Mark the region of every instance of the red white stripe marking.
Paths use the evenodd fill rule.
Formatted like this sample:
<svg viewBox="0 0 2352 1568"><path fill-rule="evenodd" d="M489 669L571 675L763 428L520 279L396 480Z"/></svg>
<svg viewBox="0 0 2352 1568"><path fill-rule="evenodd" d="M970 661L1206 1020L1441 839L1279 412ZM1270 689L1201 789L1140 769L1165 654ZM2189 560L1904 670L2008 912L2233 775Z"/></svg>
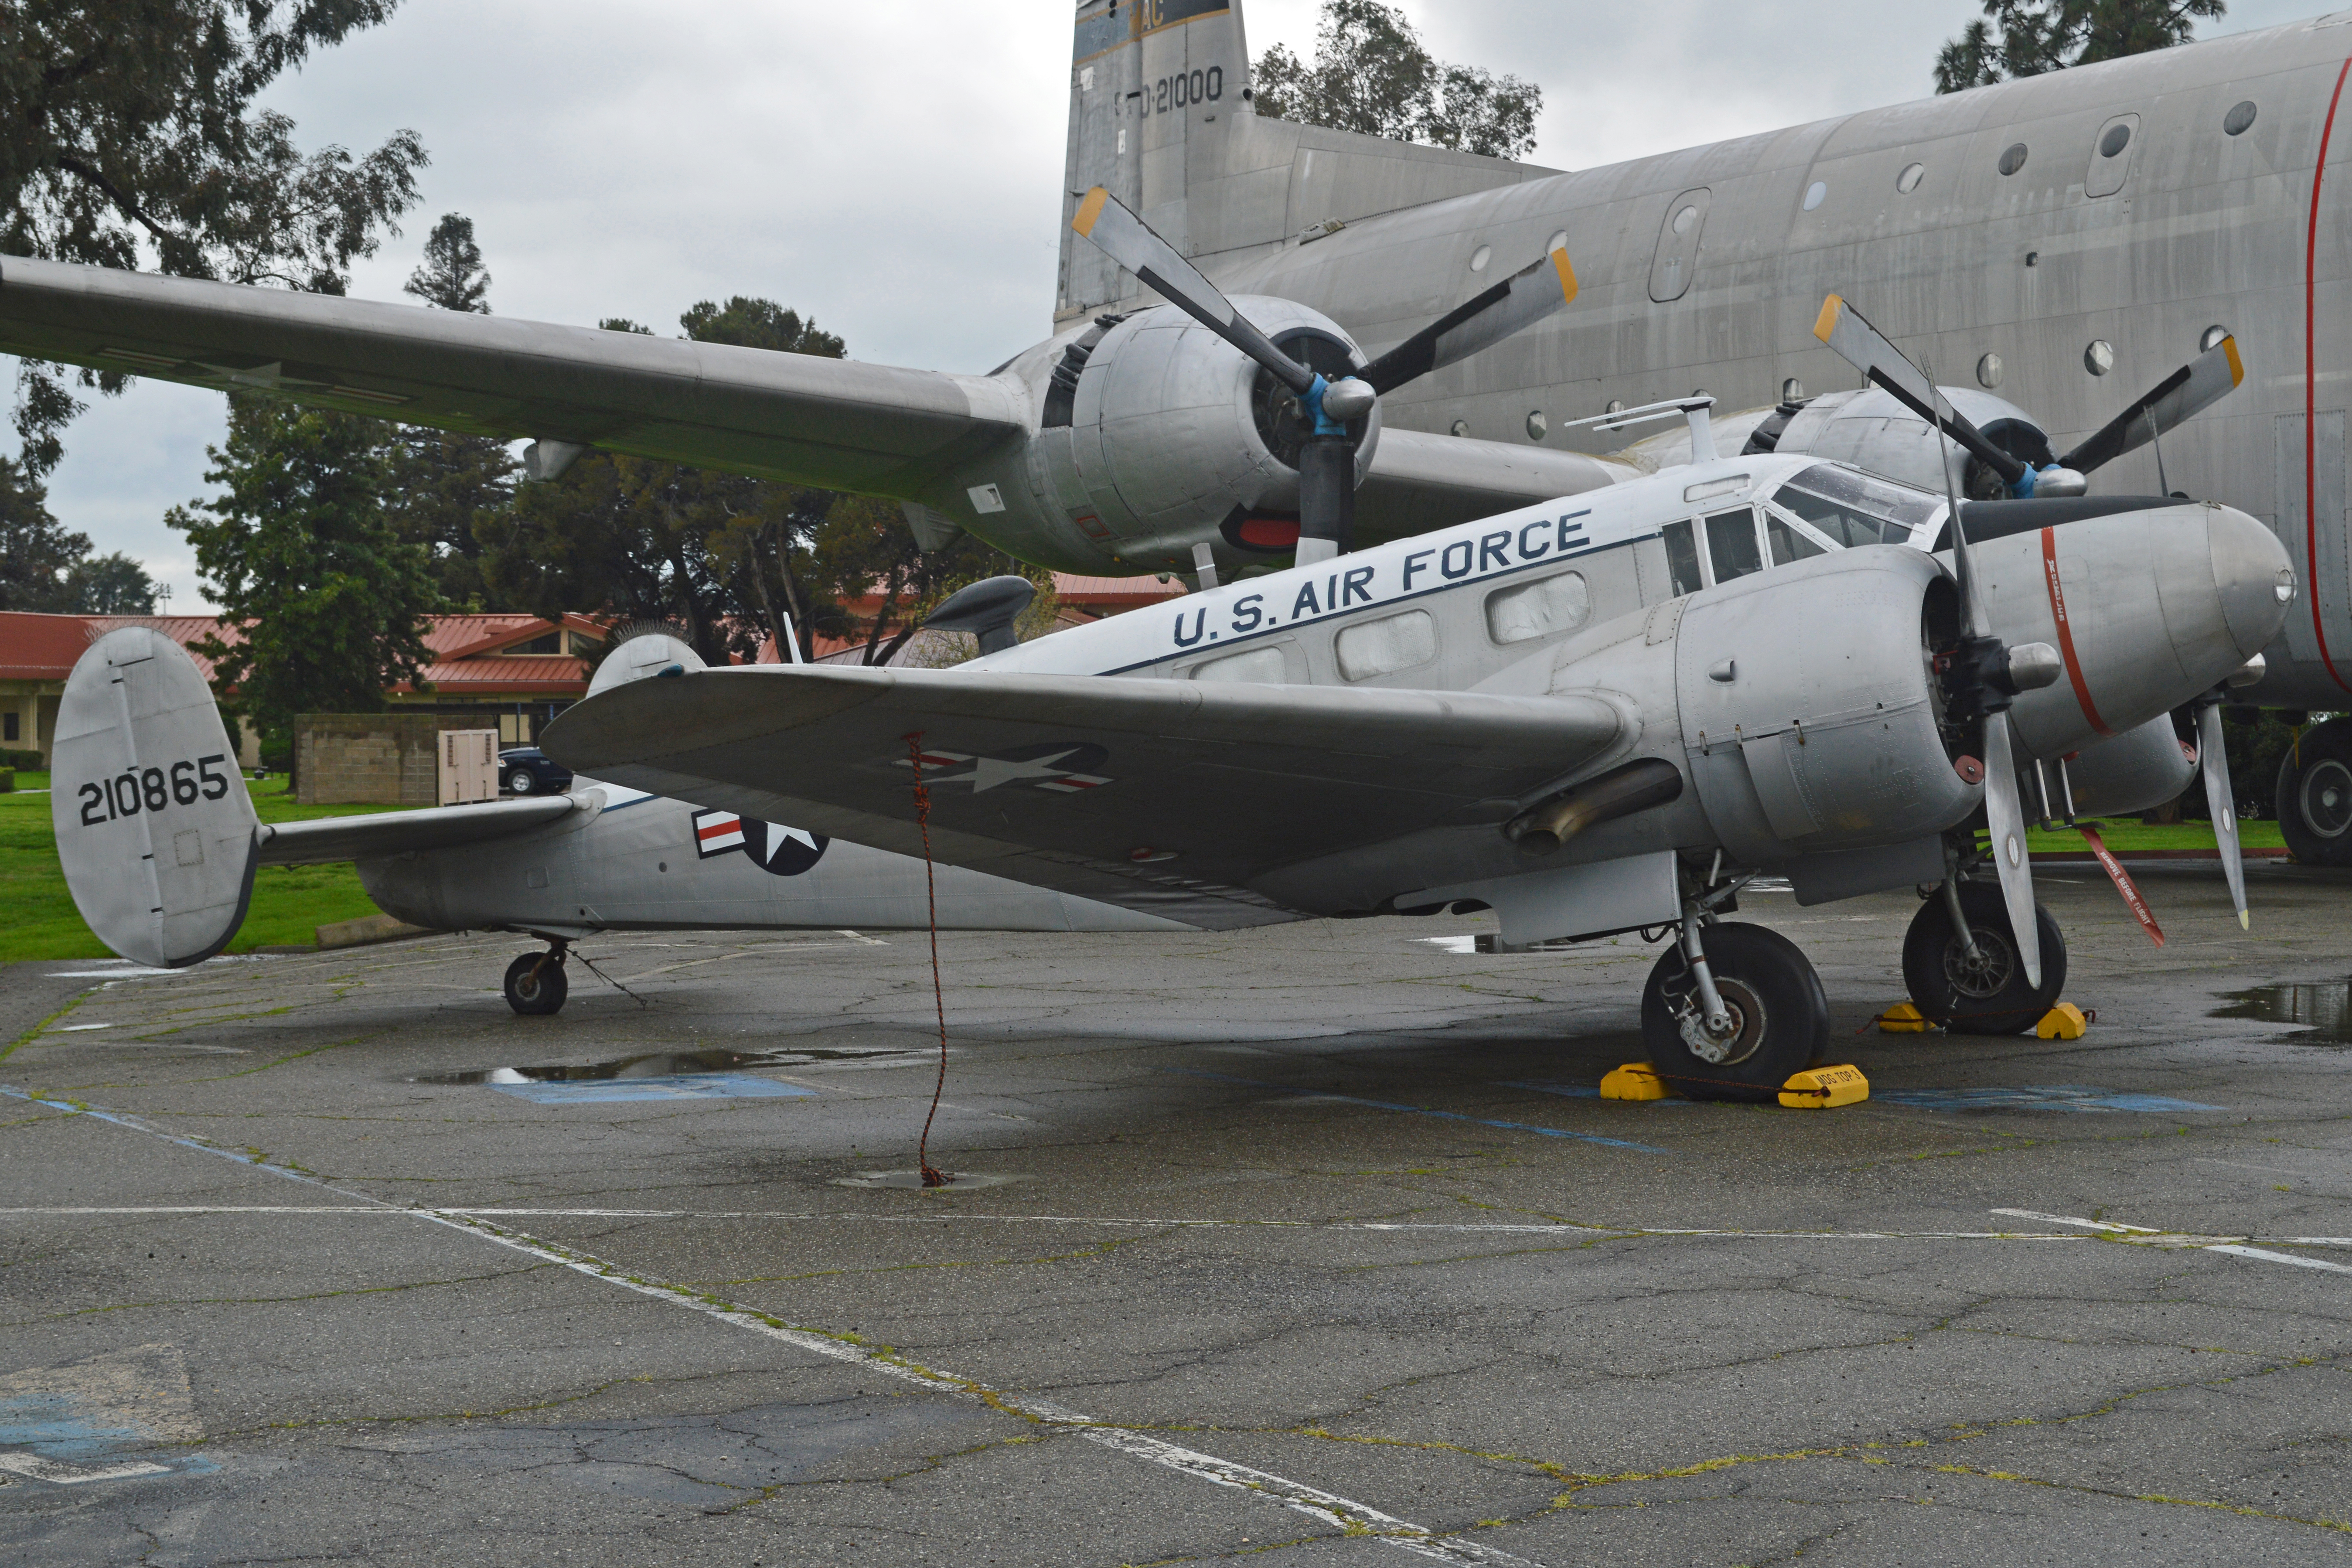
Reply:
<svg viewBox="0 0 2352 1568"><path fill-rule="evenodd" d="M2073 640L2054 541L2054 528L2046 527L2041 531L2045 583L2055 624L2058 645L2066 671L2084 716L2099 735L2111 738L2115 733L2101 717L2089 692Z"/></svg>

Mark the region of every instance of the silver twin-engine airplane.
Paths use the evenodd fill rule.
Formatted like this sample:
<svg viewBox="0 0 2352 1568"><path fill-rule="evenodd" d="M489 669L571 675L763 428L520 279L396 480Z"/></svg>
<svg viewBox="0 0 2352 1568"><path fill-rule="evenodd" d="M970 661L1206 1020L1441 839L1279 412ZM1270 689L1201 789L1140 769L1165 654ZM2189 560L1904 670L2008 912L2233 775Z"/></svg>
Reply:
<svg viewBox="0 0 2352 1568"><path fill-rule="evenodd" d="M1376 543L1635 478L1690 453L1678 436L1608 457L1610 436L1572 423L1615 407L1712 392L1721 448L1832 456L1935 491L1940 449L1951 450L1964 495L2064 493L2040 477L2054 462L2116 492L2212 497L2263 521L2286 546L2309 590L2243 700L2293 709L2352 705L2352 542L2347 535L2347 419L2352 397L2352 181L2337 122L2352 48L2341 14L1571 174L1256 117L1238 0L1089 0L1076 11L1065 214L1098 186L1213 279L1285 351L1317 372L1364 371L1381 403L1347 419L1355 534ZM1244 571L1317 552L1348 518L1301 518L1300 463L1332 460L1287 387L1083 235L1066 228L1053 334L988 374L951 374L0 258L0 350L207 385L250 388L415 423L538 441L529 466L545 475L591 447L902 499L924 538L962 528L1025 560L1082 573ZM1946 383L1937 395L1986 440L1938 443L1909 402L1853 376L1811 330L1826 294L1853 298ZM2289 841L2307 858L2352 864L2352 721L2307 731L2279 785ZM2244 385L2221 415L2168 429L2193 409L2178 367L2233 334Z"/></svg>

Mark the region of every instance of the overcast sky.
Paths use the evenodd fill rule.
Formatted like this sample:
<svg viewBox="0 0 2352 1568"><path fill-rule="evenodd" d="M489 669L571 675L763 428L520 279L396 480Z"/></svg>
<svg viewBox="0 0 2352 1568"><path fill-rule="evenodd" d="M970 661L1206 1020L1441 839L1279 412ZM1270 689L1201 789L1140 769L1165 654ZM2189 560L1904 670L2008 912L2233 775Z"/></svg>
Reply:
<svg viewBox="0 0 2352 1568"><path fill-rule="evenodd" d="M739 293L770 296L845 336L853 358L956 371L983 371L1050 332L1073 5L1066 0L916 5L913 0L404 0L392 22L320 56L270 99L297 121L302 144L372 148L400 126L418 130L434 159L404 234L359 268L353 295L394 300L437 215L458 210L475 218L498 314L581 324L620 314L675 334L678 314L698 300ZM1501 0L1402 0L1434 56L1533 79L1547 95L1534 162L1575 169L1926 96L1935 51L1979 10L1968 0L1651 0L1640 6ZM205 494L205 448L225 428L221 395L150 382L97 405L68 432L68 457L50 480L52 509L68 526L145 562L184 613L204 605L184 538L162 524L165 509ZM1245 0L1252 53L1277 41L1310 57L1318 0ZM2273 25L2318 11L2312 0L2239 0L2208 35Z"/></svg>

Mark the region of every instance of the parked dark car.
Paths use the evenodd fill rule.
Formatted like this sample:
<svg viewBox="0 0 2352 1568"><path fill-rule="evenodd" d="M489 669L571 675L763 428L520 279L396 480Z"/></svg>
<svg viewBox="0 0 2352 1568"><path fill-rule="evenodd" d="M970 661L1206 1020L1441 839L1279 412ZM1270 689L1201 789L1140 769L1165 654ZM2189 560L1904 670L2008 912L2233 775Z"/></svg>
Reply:
<svg viewBox="0 0 2352 1568"><path fill-rule="evenodd" d="M545 793L560 793L569 789L574 778L571 771L545 756L536 746L504 748L499 752L502 793L520 795Z"/></svg>

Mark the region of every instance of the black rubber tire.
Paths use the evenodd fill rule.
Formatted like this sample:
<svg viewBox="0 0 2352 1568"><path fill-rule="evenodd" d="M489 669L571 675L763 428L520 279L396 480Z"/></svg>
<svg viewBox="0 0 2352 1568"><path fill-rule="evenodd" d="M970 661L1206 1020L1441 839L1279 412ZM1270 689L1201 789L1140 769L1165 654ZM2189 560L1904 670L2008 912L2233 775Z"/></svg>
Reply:
<svg viewBox="0 0 2352 1568"><path fill-rule="evenodd" d="M529 795L535 792L538 786L536 778L528 769L517 767L509 771L507 776L507 785L509 792L518 795Z"/></svg>
<svg viewBox="0 0 2352 1568"><path fill-rule="evenodd" d="M1696 1054L1683 1037L1671 998L1687 994L1693 984L1677 942L1669 944L1643 987L1641 1014L1643 1037L1654 1072L1675 1090L1692 1100L1772 1103L1788 1077L1823 1059L1829 1045L1829 1009L1818 974L1801 949L1778 932L1750 923L1719 923L1706 928L1703 942L1719 993L1749 1022L1733 1048L1745 1051L1737 1059L1713 1064ZM1762 1027L1751 1029L1760 1003Z"/></svg>
<svg viewBox="0 0 2352 1568"><path fill-rule="evenodd" d="M515 1013L524 1016L550 1016L561 1011L568 996L568 983L562 960L551 954L533 952L519 956L509 965L504 977L504 996Z"/></svg>
<svg viewBox="0 0 2352 1568"><path fill-rule="evenodd" d="M2043 980L2039 989L2026 984L2002 894L1997 884L1963 882L1959 900L1979 950L1992 966L1986 984L1966 988L1956 976L1961 955L1941 889L1924 901L1907 931L1903 948L1903 972L1912 1002L1927 1018L1956 1033L1993 1036L2030 1033L2061 997L2067 975L2067 955L2062 931L2045 908L2034 906Z"/></svg>
<svg viewBox="0 0 2352 1568"><path fill-rule="evenodd" d="M2352 867L2352 720L2338 718L2305 731L2283 760L2275 790L2275 805L2283 837L2297 862L2314 866Z"/></svg>

